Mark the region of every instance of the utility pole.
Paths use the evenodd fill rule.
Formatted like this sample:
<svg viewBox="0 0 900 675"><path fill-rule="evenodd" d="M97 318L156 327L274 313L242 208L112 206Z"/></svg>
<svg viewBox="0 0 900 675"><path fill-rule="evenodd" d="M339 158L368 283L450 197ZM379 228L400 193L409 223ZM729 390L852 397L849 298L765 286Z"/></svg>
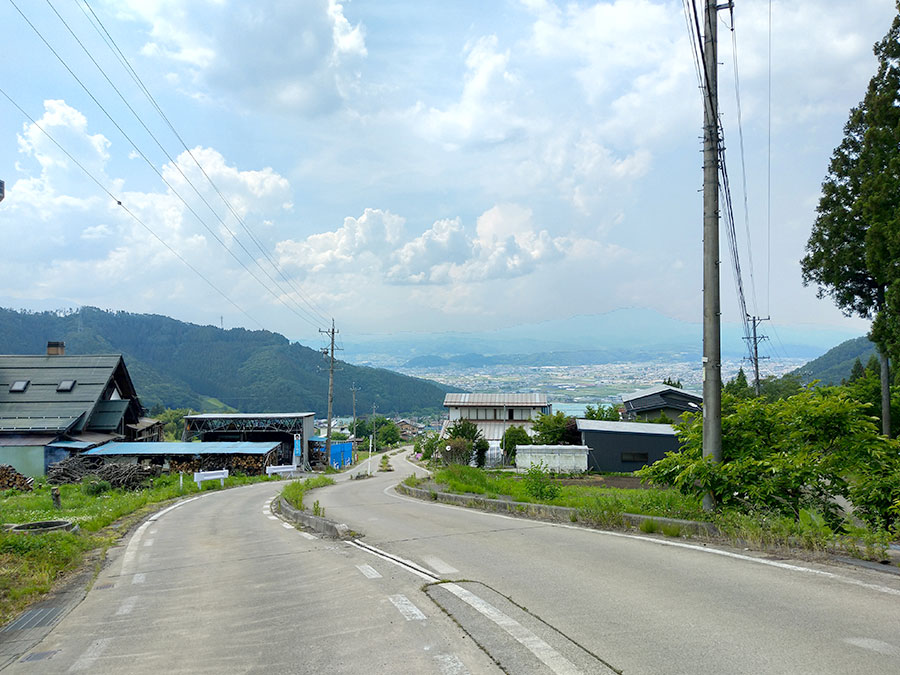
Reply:
<svg viewBox="0 0 900 675"><path fill-rule="evenodd" d="M374 454L376 446L375 445L375 416L376 406L373 401L372 412L372 431L370 439L370 449L369 456L367 462L367 474L371 476L371 465L372 455Z"/></svg>
<svg viewBox="0 0 900 675"><path fill-rule="evenodd" d="M719 245L719 139L717 85L717 0L706 0L704 24L704 130L703 171L704 175L703 194L703 424L702 455L717 463L722 461L721 418L721 355ZM711 495L705 495L703 502L705 510L711 510L714 505Z"/></svg>
<svg viewBox="0 0 900 675"><path fill-rule="evenodd" d="M335 336L339 331L335 330L334 319L332 319L332 325L330 330L325 330L319 329L319 332L329 335L330 339L330 352L328 348L323 349L323 352L329 360L329 384L328 393L327 420L325 458L326 464L330 465L330 459L332 424L333 403L334 389L334 368Z"/></svg>
<svg viewBox="0 0 900 675"><path fill-rule="evenodd" d="M352 439L353 437L352 446L354 448L357 446L356 431L356 425L357 421L356 414L356 392L359 390L353 382L351 386L352 402L353 426Z"/></svg>
<svg viewBox="0 0 900 675"><path fill-rule="evenodd" d="M759 398L761 391L760 384L759 361L769 357L760 357L758 353L758 346L761 341L768 337L764 335L757 335L757 327L761 322L769 319L770 317L763 318L752 316L750 318L752 325L752 337L745 337L744 340L751 340L752 342L750 359L754 368L754 381L755 395Z"/></svg>

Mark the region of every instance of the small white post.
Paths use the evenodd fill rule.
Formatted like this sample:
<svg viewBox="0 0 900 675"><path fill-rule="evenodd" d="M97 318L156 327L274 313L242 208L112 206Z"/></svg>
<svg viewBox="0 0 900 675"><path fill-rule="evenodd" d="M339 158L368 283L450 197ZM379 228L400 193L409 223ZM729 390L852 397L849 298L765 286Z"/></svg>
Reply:
<svg viewBox="0 0 900 675"><path fill-rule="evenodd" d="M183 472L179 472L179 493L183 492Z"/></svg>

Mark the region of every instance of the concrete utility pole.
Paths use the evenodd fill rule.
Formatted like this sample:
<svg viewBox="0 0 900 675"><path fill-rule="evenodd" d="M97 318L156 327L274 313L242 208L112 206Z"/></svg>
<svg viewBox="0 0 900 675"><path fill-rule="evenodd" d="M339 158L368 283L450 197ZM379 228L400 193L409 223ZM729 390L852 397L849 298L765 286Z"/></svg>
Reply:
<svg viewBox="0 0 900 675"><path fill-rule="evenodd" d="M328 348L323 350L326 356L329 357L329 383L327 413L327 420L325 458L326 464L330 464L330 459L332 423L333 402L334 388L334 368L335 336L338 332L334 326L334 321L332 318L332 326L330 330L325 330L319 329L319 332L329 335L330 339L330 352Z"/></svg>
<svg viewBox="0 0 900 675"><path fill-rule="evenodd" d="M722 462L721 425L721 358L719 245L719 146L717 84L717 0L705 0L704 53L704 122L703 249L703 425L702 454L716 462ZM708 510L714 508L711 494L704 497L704 508Z"/></svg>
<svg viewBox="0 0 900 675"><path fill-rule="evenodd" d="M357 443L356 436L356 426L357 422L356 411L356 393L358 390L354 382L351 386L352 402L353 423L352 440L352 449L356 447Z"/></svg>

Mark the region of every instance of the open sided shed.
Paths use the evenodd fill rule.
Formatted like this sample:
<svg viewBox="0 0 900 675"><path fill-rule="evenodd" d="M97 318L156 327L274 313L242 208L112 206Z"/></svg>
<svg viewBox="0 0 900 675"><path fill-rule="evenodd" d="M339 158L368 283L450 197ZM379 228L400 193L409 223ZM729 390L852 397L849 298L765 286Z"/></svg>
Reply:
<svg viewBox="0 0 900 675"><path fill-rule="evenodd" d="M204 442L266 442L277 441L279 446L276 452L275 464L301 466L308 464L309 452L309 441L313 435L314 412L304 412L300 413L246 413L224 414L200 414L184 416L185 424L182 441L198 439Z"/></svg>
<svg viewBox="0 0 900 675"><path fill-rule="evenodd" d="M673 427L666 424L631 422L623 422L577 419L577 427L582 437L582 444L588 446L588 467L590 471L607 472L631 472L653 463L664 457L666 452L678 450L680 446Z"/></svg>
<svg viewBox="0 0 900 675"><path fill-rule="evenodd" d="M202 470L228 469L248 474L261 474L265 472L265 467L276 463L277 451L280 446L278 441L263 442L205 442L196 443L162 442L130 443L114 442L83 452L85 456L102 457L107 461L129 463L136 463L161 466L163 470L191 472Z"/></svg>

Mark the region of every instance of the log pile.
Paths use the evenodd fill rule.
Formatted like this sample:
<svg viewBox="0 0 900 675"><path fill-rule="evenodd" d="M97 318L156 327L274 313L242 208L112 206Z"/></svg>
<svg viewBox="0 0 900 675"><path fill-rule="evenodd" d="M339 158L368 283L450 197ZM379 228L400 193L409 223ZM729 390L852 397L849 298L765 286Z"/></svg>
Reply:
<svg viewBox="0 0 900 675"><path fill-rule="evenodd" d="M109 482L112 488L134 490L142 488L147 479L155 477L161 473L159 467L145 467L135 464L110 463L105 465L103 458L79 456L75 456L52 465L48 469L47 475L48 483L55 485L78 483L88 476L101 480Z"/></svg>
<svg viewBox="0 0 900 675"><path fill-rule="evenodd" d="M71 484L80 482L85 476L95 474L99 468L103 465L103 459L98 457L77 456L73 456L49 466L47 472L47 482L52 485Z"/></svg>
<svg viewBox="0 0 900 675"><path fill-rule="evenodd" d="M13 489L17 489L23 491L31 491L33 488L33 478L24 476L18 472L10 465L0 465L0 490Z"/></svg>

